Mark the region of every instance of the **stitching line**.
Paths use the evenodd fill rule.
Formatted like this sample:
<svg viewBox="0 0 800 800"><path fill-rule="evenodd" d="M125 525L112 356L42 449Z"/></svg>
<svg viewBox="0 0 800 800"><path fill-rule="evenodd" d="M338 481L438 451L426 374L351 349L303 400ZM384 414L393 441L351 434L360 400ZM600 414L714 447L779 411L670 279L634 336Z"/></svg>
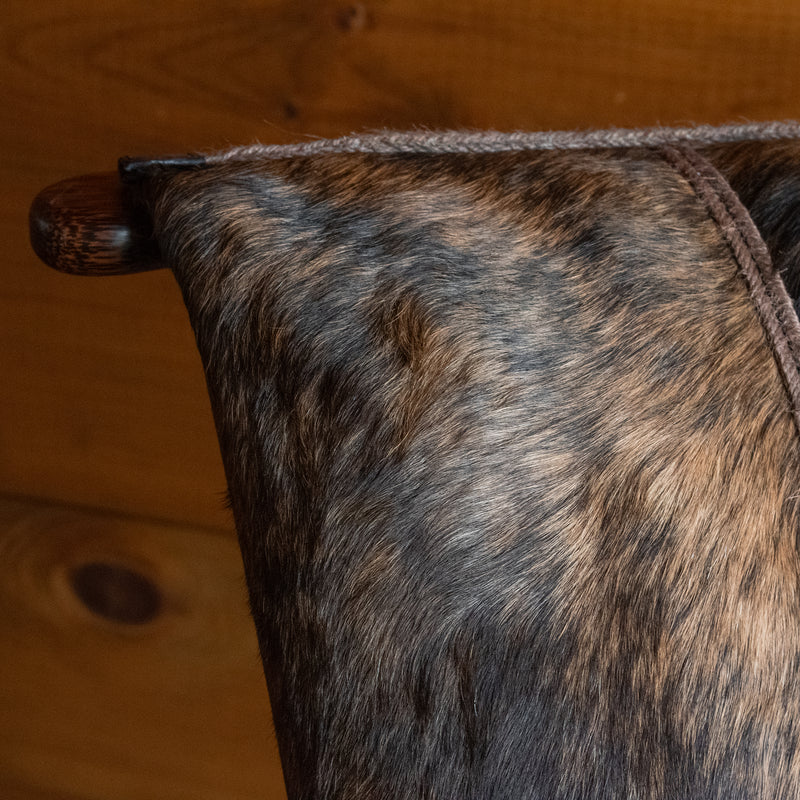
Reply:
<svg viewBox="0 0 800 800"><path fill-rule="evenodd" d="M800 138L800 125L794 121L715 126L701 125L695 127L589 130L585 131L517 132L502 133L497 131L451 130L382 131L333 139L320 139L286 145L270 145L256 144L205 155L207 165L256 159L283 159L328 154L380 154L384 155L423 154L480 154L523 151L593 149L629 147L656 147L684 142L699 144L790 139Z"/></svg>
<svg viewBox="0 0 800 800"><path fill-rule="evenodd" d="M796 427L800 434L800 324L780 275L774 269L767 247L748 212L725 179L711 163L685 144L663 145L661 152L666 161L691 185L696 195L704 204L723 235L744 278L771 348L786 389Z"/></svg>
<svg viewBox="0 0 800 800"><path fill-rule="evenodd" d="M763 288L769 298L775 317L779 324L782 333L793 356L795 369L800 373L800 358L798 358L798 343L794 341L790 334L780 302L781 297L776 297L777 287L774 280L769 280L769 276L775 274L768 251L759 234L758 240L754 241L750 238L755 223L748 224L737 216L738 209L733 206L731 197L726 193L718 193L718 197L736 228L736 232L742 237L742 243L748 248L748 254L751 258L758 271L754 277L759 283L759 288ZM699 173L705 165L697 154L690 150L686 154L688 160L694 160L694 165Z"/></svg>

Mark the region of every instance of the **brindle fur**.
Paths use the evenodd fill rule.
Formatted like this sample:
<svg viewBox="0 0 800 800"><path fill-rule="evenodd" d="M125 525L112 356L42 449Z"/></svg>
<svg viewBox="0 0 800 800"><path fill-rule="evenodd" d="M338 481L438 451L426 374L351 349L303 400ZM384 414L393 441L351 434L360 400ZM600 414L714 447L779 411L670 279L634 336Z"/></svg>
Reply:
<svg viewBox="0 0 800 800"><path fill-rule="evenodd" d="M800 611L798 600L799 442L777 366L729 247L690 187L653 149L617 151L384 156L345 154L222 165L156 180L152 207L159 243L182 288L207 374L290 798L333 800L764 798L800 797ZM744 197L748 174L742 151L723 165Z"/></svg>

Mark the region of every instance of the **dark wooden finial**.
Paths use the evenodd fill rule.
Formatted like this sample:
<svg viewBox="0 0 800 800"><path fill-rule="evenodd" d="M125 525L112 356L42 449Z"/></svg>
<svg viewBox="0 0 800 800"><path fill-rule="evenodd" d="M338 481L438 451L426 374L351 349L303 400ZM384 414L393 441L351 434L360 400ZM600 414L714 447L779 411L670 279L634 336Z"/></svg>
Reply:
<svg viewBox="0 0 800 800"><path fill-rule="evenodd" d="M48 266L63 272L85 275L107 275L133 273L162 267L148 214L133 202L130 189L122 183L117 173L89 175L68 179L48 187L39 193L31 205L29 216L30 239L35 252Z"/></svg>
<svg viewBox="0 0 800 800"><path fill-rule="evenodd" d="M162 267L158 247L153 237L151 222L145 209L135 200L139 195L138 185L177 171L201 169L206 165L204 156L190 154L152 158L120 158L118 173L93 174L64 180L45 189L33 200L29 215L30 238L34 251L49 266L63 272L86 275L107 275L133 273Z"/></svg>

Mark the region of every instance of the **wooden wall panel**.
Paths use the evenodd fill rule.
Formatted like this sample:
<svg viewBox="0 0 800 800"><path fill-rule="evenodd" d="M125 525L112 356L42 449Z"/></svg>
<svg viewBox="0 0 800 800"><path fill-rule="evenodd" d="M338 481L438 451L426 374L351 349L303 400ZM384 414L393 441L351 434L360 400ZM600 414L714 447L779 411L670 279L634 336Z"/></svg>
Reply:
<svg viewBox="0 0 800 800"><path fill-rule="evenodd" d="M211 530L170 525L29 502L0 500L0 653L0 797L116 798L124 800L193 798L197 800L279 798L285 797L256 641L243 591L244 582L238 549L230 537ZM128 586L115 575L123 567L150 583ZM95 577L73 583L92 564ZM161 598L157 605L143 589L148 587Z"/></svg>
<svg viewBox="0 0 800 800"><path fill-rule="evenodd" d="M534 129L800 116L800 94L795 89L800 68L800 5L772 2L632 0L523 2L386 0L352 4L313 0L133 3L111 0L98 4L84 0L7 0L0 53L0 96L6 113L0 125L0 173L5 191L0 202L0 236L6 247L0 284L0 320L11 346L0 351L0 373L12 377L0 391L0 489L204 524L229 525L219 501L224 485L200 371L177 291L168 276L158 274L101 281L66 279L46 273L30 252L26 236L26 209L34 192L51 181L77 173L111 168L119 154L186 151L260 140L279 141L380 126L468 126Z"/></svg>
<svg viewBox="0 0 800 800"><path fill-rule="evenodd" d="M0 244L0 494L29 496L30 504L0 503L0 539L17 549L0 553L1 636L4 656L0 674L0 795L11 798L188 797L272 797L281 791L265 730L267 712L242 609L243 586L232 587L236 548L222 500L224 481L199 362L178 290L167 272L100 280L56 276L37 262L27 243L27 208L36 191L61 177L113 168L116 156L207 149L259 140L272 143L385 126L475 127L549 129L800 117L800 5L773 0L476 0L335 2L331 0L103 0L6 0L0 20ZM195 606L137 638L97 624L35 572L79 547L82 525L93 548L106 541L147 565L166 563ZM61 512L37 511L43 498L93 509L58 523ZM176 523L140 523L109 511ZM219 650L227 635L235 640L228 658ZM196 578L206 587L197 597L187 588ZM227 633L219 628L220 618L235 620Z"/></svg>

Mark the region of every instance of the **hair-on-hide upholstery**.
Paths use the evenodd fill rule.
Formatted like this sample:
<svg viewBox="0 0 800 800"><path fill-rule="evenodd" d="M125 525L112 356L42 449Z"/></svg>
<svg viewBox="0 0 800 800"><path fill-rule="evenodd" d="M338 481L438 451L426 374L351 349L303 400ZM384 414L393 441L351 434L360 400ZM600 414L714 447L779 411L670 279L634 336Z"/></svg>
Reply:
<svg viewBox="0 0 800 800"><path fill-rule="evenodd" d="M163 255L180 283L206 371L290 798L306 800L570 800L800 797L800 690L798 322L783 283L796 295L800 278L800 146L796 127L554 138L428 135L357 139L287 148L253 148L209 158L199 168L138 174Z"/></svg>

